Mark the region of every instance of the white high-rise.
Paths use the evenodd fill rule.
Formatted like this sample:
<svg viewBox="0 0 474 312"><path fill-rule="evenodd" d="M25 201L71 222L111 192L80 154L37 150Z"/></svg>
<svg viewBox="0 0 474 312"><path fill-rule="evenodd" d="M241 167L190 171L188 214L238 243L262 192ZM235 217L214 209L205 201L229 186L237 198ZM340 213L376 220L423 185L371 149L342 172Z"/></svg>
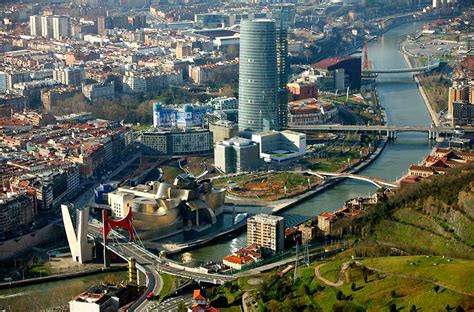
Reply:
<svg viewBox="0 0 474 312"><path fill-rule="evenodd" d="M53 25L53 38L57 40L60 40L69 37L71 33L70 18L69 16L54 16L52 17Z"/></svg>
<svg viewBox="0 0 474 312"><path fill-rule="evenodd" d="M52 38L53 36L53 23L52 16L41 16L41 35L46 38Z"/></svg>
<svg viewBox="0 0 474 312"><path fill-rule="evenodd" d="M37 15L33 15L31 16L30 17L30 35L33 36L41 36L42 34L41 20L41 16Z"/></svg>

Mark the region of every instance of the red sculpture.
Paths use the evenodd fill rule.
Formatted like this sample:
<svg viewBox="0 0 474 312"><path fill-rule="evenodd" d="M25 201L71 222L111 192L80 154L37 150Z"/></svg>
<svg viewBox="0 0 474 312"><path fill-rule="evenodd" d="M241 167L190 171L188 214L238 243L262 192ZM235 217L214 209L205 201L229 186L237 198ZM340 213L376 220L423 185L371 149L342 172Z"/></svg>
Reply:
<svg viewBox="0 0 474 312"><path fill-rule="evenodd" d="M107 215L106 210L103 210L102 214L103 220L103 237L104 245L107 245L107 238L110 231L115 228L120 227L128 230L129 234L129 241L133 241L134 237L133 236L133 230L132 219L133 221L132 215L132 211L131 207L127 206L128 210L128 211L127 215L123 218L119 220L113 220Z"/></svg>

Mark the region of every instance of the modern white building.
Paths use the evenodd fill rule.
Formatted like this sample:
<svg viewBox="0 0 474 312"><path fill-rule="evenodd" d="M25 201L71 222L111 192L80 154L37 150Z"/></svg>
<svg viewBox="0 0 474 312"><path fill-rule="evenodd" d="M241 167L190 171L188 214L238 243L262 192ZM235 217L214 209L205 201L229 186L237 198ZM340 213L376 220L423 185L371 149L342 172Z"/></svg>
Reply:
<svg viewBox="0 0 474 312"><path fill-rule="evenodd" d="M254 142L248 139L236 137L216 143L214 151L215 166L225 173L233 173L249 171L253 171L259 169L264 162L260 159L259 150L259 146Z"/></svg>
<svg viewBox="0 0 474 312"><path fill-rule="evenodd" d="M267 162L271 162L274 161L278 163L303 156L306 152L306 134L296 132L289 130L283 131L269 131L252 134L252 141L256 142L259 146L260 158Z"/></svg>

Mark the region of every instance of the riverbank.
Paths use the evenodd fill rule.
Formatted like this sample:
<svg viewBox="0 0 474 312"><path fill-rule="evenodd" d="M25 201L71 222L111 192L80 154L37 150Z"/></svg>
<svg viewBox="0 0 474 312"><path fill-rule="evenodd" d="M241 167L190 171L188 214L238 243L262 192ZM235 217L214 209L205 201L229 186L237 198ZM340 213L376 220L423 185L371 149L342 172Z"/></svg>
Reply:
<svg viewBox="0 0 474 312"><path fill-rule="evenodd" d="M436 127L440 127L441 123L439 117L434 108L434 106L429 100L427 96L423 86L420 82L419 78L415 73L413 76L417 87L420 93L424 103L431 117L431 119L433 123ZM411 61L408 54L403 50L401 52L405 60L405 61L410 68L413 68L414 66Z"/></svg>
<svg viewBox="0 0 474 312"><path fill-rule="evenodd" d="M277 203L272 210L272 214L277 214L298 204L335 185L346 178L340 178L342 179L330 180L325 180L321 185L310 191L294 197L289 202L285 202L280 204ZM364 159L355 164L348 169L343 171L343 173L356 174L367 166L380 156L388 141L388 139L384 139L380 145L368 156Z"/></svg>
<svg viewBox="0 0 474 312"><path fill-rule="evenodd" d="M37 311L69 311L68 302L78 294L88 289L92 286L104 283L109 283L118 284L128 280L128 274L125 270L118 272L106 272L97 274L47 282L41 284L37 284L0 290L0 302L1 310L12 312Z"/></svg>
<svg viewBox="0 0 474 312"><path fill-rule="evenodd" d="M22 280L15 280L8 282L4 283L0 283L0 289L6 289L18 287L22 287L37 284L56 281L73 278L94 275L98 274L115 272L128 270L126 266L113 266L115 267L104 268L74 272L58 274L35 278L31 278Z"/></svg>
<svg viewBox="0 0 474 312"><path fill-rule="evenodd" d="M147 241L143 242L145 247L160 250L165 250L166 254L169 255L185 252L198 247L201 247L223 237L234 234L239 233L245 228L246 224L246 218L245 218L232 226L222 231L216 233L212 233L204 237L194 241L184 244L164 244Z"/></svg>

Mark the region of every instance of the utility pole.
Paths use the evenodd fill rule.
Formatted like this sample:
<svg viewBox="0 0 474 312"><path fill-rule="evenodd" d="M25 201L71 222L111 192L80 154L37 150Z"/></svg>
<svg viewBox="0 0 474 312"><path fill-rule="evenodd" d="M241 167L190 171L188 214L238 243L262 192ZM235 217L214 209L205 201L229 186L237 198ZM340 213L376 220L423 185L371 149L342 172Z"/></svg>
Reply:
<svg viewBox="0 0 474 312"><path fill-rule="evenodd" d="M299 277L299 266L298 268L299 260L299 245L297 241L296 246L296 255L295 260L294 273L293 280L295 284L296 282Z"/></svg>
<svg viewBox="0 0 474 312"><path fill-rule="evenodd" d="M308 266L310 265L309 250L309 245L307 241L306 241L303 246L304 248L304 253L303 262Z"/></svg>

